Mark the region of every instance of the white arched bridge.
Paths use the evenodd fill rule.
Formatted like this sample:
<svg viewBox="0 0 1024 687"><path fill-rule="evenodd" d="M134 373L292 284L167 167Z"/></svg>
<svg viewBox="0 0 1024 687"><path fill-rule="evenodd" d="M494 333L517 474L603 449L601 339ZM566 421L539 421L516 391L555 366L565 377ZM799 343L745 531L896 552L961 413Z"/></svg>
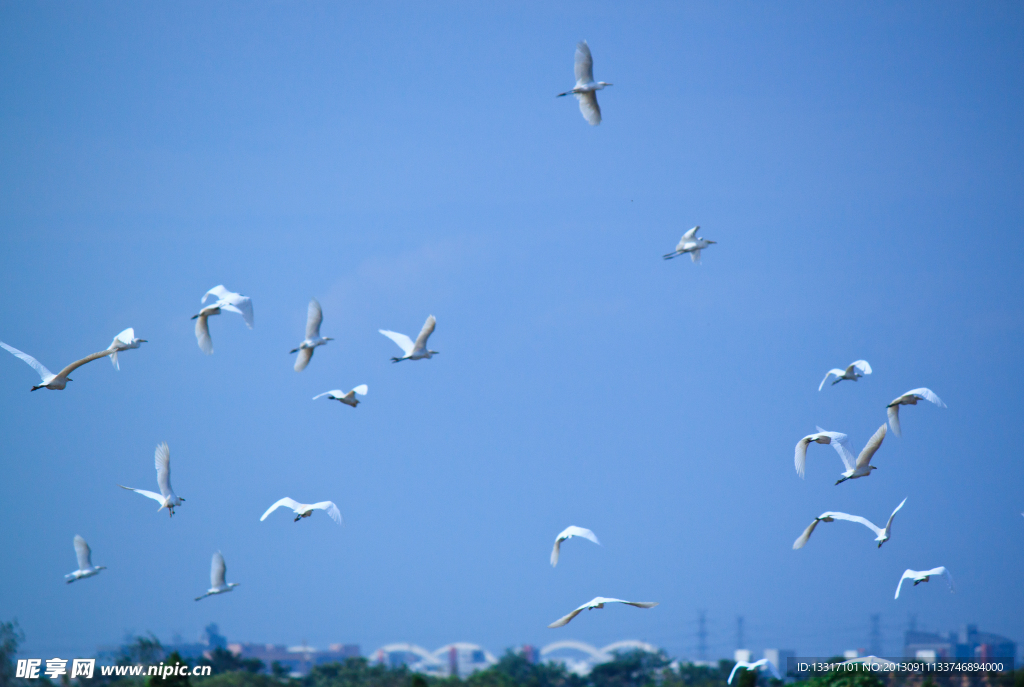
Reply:
<svg viewBox="0 0 1024 687"><path fill-rule="evenodd" d="M445 676L457 673L464 676L497 664L497 657L481 646L466 642L455 642L430 651L418 645L407 643L395 643L380 647L370 654L371 661L392 666L407 665L411 671L440 676ZM597 665L614 659L616 653L634 650L656 653L660 650L651 644L636 640L623 640L599 648L584 642L572 640L563 640L548 644L538 650L530 648L534 661L549 661L561 663L571 672L583 675L588 673Z"/></svg>

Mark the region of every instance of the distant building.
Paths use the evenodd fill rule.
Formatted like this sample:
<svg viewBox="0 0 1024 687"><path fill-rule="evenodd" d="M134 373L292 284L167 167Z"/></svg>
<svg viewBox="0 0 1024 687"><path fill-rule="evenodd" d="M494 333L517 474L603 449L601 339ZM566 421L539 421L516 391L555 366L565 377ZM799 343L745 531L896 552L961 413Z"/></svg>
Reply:
<svg viewBox="0 0 1024 687"><path fill-rule="evenodd" d="M742 662L747 663L751 662L752 654L751 650L745 649L736 649L734 652L734 659L733 659L735 663L740 663Z"/></svg>
<svg viewBox="0 0 1024 687"><path fill-rule="evenodd" d="M939 633L931 633L912 630L905 633L904 650L904 657L925 659L966 658L976 658L983 659L1016 657L1017 648L1016 643L1009 639L992 633L979 632L976 625L970 624L962 627L959 632Z"/></svg>
<svg viewBox="0 0 1024 687"><path fill-rule="evenodd" d="M796 652L793 650L771 649L764 649L764 657L775 665L780 675L785 678L790 674L789 665L789 659L796 658Z"/></svg>
<svg viewBox="0 0 1024 687"><path fill-rule="evenodd" d="M299 676L308 674L314 666L327 663L342 662L349 658L357 658L361 655L359 646L352 644L330 644L326 651L304 645L288 647L284 645L249 643L232 643L227 645L227 649L237 656L248 659L257 659L263 662L268 670L276 662L287 668L290 675Z"/></svg>

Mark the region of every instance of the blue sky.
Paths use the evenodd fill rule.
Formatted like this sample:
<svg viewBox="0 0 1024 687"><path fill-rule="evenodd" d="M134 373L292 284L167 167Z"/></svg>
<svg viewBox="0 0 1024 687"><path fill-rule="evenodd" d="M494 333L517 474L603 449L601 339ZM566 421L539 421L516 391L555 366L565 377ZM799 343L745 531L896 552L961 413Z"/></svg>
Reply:
<svg viewBox="0 0 1024 687"><path fill-rule="evenodd" d="M0 338L54 368L102 347L128 325L150 343L123 355L119 374L101 360L79 370L66 391L27 393L36 375L14 357L0 358L0 547L5 553L0 613L23 624L26 655L84 656L132 631L193 638L211 620L232 640L327 645L474 641L492 649L571 637L602 645L625 637L647 640L678 656L695 655L697 610L708 611L712 655L732 653L735 616L743 614L750 648L779 646L816 656L868 644L869 614L880 613L886 650L894 654L911 613L921 628L948 631L969 621L1023 643L1024 475L1020 467L1022 287L1024 12L1018 3L650 3L537 3L358 6L310 3L0 3ZM933 388L949 406L904 409L904 439L886 438L871 477L834 487L841 465L829 447L811 447L805 481L793 473L792 446L817 425L847 433L858 450L883 421L887 401L919 385ZM230 315L210 319L215 355L200 353L191 326L203 292L218 283L253 297L255 330ZM574 42L591 44L605 122L592 129L562 92L571 86ZM864 527L826 525L797 553L790 544L820 511L841 509L881 522L905 496L891 542L877 550ZM153 449L162 440L171 444L174 489L188 500L173 520L115 484L154 488ZM396 349L377 329L416 333L429 313L437 317L433 360L391 365ZM338 502L347 524L258 517L283 496ZM300 375L291 366L311 295L323 303L326 346ZM596 595L662 602L652 611L607 607L554 631L545 625ZM930 583L892 600L901 571L941 565L953 571L956 594ZM694 223L714 241L701 265L660 259ZM90 541L101 576L66 586L76 533ZM605 546L569 541L555 571L546 562L553 536L570 523L594 529ZM234 593L198 602L216 549L224 552ZM824 371L863 357L875 374L817 392ZM371 390L358 409L310 399L316 393L366 382Z"/></svg>

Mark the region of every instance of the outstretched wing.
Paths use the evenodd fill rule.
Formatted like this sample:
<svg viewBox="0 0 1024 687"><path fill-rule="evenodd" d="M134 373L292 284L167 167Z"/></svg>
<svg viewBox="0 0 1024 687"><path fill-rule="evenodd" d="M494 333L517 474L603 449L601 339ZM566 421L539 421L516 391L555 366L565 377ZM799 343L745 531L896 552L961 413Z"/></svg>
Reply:
<svg viewBox="0 0 1024 687"><path fill-rule="evenodd" d="M352 391L357 394L366 396L368 392L368 385L362 384L353 388Z"/></svg>
<svg viewBox="0 0 1024 687"><path fill-rule="evenodd" d="M379 330L379 332L389 338L401 348L406 355L410 355L414 348L415 344L409 337L403 334L387 330Z"/></svg>
<svg viewBox="0 0 1024 687"><path fill-rule="evenodd" d="M117 485L123 489L129 490L152 499L158 502L163 505L164 501L164 497L161 495L150 491L128 487L119 484Z"/></svg>
<svg viewBox="0 0 1024 687"><path fill-rule="evenodd" d="M819 391L822 390L824 385L828 380L831 375L835 375L838 377L843 375L845 371L834 368L828 372L824 378L819 386Z"/></svg>
<svg viewBox="0 0 1024 687"><path fill-rule="evenodd" d="M863 375L867 375L872 374L872 370L870 364L865 360L859 360L854 362L847 368L848 370L852 367L858 369Z"/></svg>
<svg viewBox="0 0 1024 687"><path fill-rule="evenodd" d="M826 512L822 517L827 516L837 520L841 520L859 523L869 528L878 536L882 535L883 531L865 518L859 516L838 512Z"/></svg>
<svg viewBox="0 0 1024 687"><path fill-rule="evenodd" d="M312 400L316 400L324 396L331 396L335 398L345 396L344 391L335 389L337 390L331 390L314 396Z"/></svg>
<svg viewBox="0 0 1024 687"><path fill-rule="evenodd" d="M886 435L886 424L883 424L876 432L867 443L859 455L856 462L856 468L861 469L870 462L873 456L881 445Z"/></svg>
<svg viewBox="0 0 1024 687"><path fill-rule="evenodd" d="M590 49L588 44L585 40L579 42L576 47L574 65L574 75L578 85L593 82L593 61Z"/></svg>
<svg viewBox="0 0 1024 687"><path fill-rule="evenodd" d="M78 563L78 570L87 570L92 567L91 560L91 550L85 540L77 534L74 538L74 546Z"/></svg>
<svg viewBox="0 0 1024 687"><path fill-rule="evenodd" d="M336 505L330 501L323 502L319 502L310 506L314 509L320 509L325 511L337 524L342 525L343 521L342 515Z"/></svg>
<svg viewBox="0 0 1024 687"><path fill-rule="evenodd" d="M217 588L225 586L226 565L222 553L219 551L213 554L211 565L211 571L210 576L212 588Z"/></svg>
<svg viewBox="0 0 1024 687"><path fill-rule="evenodd" d="M694 240L699 229L699 225L692 228L684 233L681 239L680 243Z"/></svg>
<svg viewBox="0 0 1024 687"><path fill-rule="evenodd" d="M200 314L196 319L195 332L199 348L207 355L213 355L213 346L208 327L208 316Z"/></svg>
<svg viewBox="0 0 1024 687"><path fill-rule="evenodd" d="M305 333L306 339L310 340L318 338L320 336L319 332L323 317L321 306L315 298L312 298L308 306L306 330Z"/></svg>
<svg viewBox="0 0 1024 687"><path fill-rule="evenodd" d="M294 370L298 372L303 370L309 364L315 350L312 348L299 349L294 366Z"/></svg>
<svg viewBox="0 0 1024 687"><path fill-rule="evenodd" d="M901 438L901 429L899 421L899 404L887 406L887 414L889 423L895 435Z"/></svg>
<svg viewBox="0 0 1024 687"><path fill-rule="evenodd" d="M433 315L429 315L424 324L415 342L414 347L414 351L421 351L425 349L429 337L434 331L436 324L436 320Z"/></svg>
<svg viewBox="0 0 1024 687"><path fill-rule="evenodd" d="M652 608L660 604L657 602L634 602L610 599L607 601L614 601L639 608Z"/></svg>
<svg viewBox="0 0 1024 687"><path fill-rule="evenodd" d="M795 550L803 548L805 546L811 535L820 521L817 517L804 531L797 539L794 543L792 548Z"/></svg>
<svg viewBox="0 0 1024 687"><path fill-rule="evenodd" d="M919 572L912 570L908 569L904 571L899 582L894 598L898 600L900 593L902 584L904 580L910 578L914 578Z"/></svg>
<svg viewBox="0 0 1024 687"><path fill-rule="evenodd" d="M575 536L579 536L587 539L596 544L600 545L598 538L591 530L576 526L570 526L557 535L550 559L551 564L554 568L559 560L560 548L561 542Z"/></svg>
<svg viewBox="0 0 1024 687"><path fill-rule="evenodd" d="M695 249L690 252L691 262L700 264L701 260L701 249Z"/></svg>
<svg viewBox="0 0 1024 687"><path fill-rule="evenodd" d="M44 382L49 378L55 376L47 368L31 356L0 341L0 346L15 356L19 358L34 368L41 377Z"/></svg>
<svg viewBox="0 0 1024 687"><path fill-rule="evenodd" d="M213 295L219 300L224 300L227 296L234 295L222 285L219 285L212 288L205 294L201 300L201 304L205 304L209 296Z"/></svg>
<svg viewBox="0 0 1024 687"><path fill-rule="evenodd" d="M955 591L952 577L948 570L945 567L941 566L922 573L931 576L936 576L940 575L945 577L951 592Z"/></svg>
<svg viewBox="0 0 1024 687"><path fill-rule="evenodd" d="M133 328L127 328L117 335L112 343L110 348L115 348L118 342L119 342L125 345L131 345L135 337Z"/></svg>
<svg viewBox="0 0 1024 687"><path fill-rule="evenodd" d="M803 479L805 475L806 455L807 448L813 435L811 435L799 440L795 448L795 468L798 475Z"/></svg>
<svg viewBox="0 0 1024 687"><path fill-rule="evenodd" d="M583 610L589 606L585 603L584 605L576 609L548 625L548 628L556 628L561 627L567 624Z"/></svg>
<svg viewBox="0 0 1024 687"><path fill-rule="evenodd" d="M164 497L169 496L172 492L170 481L170 460L169 447L166 442L163 442L156 447L155 454L155 466L157 473L157 479L160 490Z"/></svg>
<svg viewBox="0 0 1024 687"><path fill-rule="evenodd" d="M887 522L886 529L887 530L890 528L895 515L903 506L908 498L904 498L899 505L895 508Z"/></svg>
<svg viewBox="0 0 1024 687"><path fill-rule="evenodd" d="M301 504L288 497L284 497L276 502L261 516L260 521L264 521L268 516L278 508L283 506L297 512L301 508L303 504Z"/></svg>
<svg viewBox="0 0 1024 687"><path fill-rule="evenodd" d="M97 359L111 355L112 351L108 348L103 350L89 355L68 365L59 372L57 376L65 378L76 369L84 365Z"/></svg>
<svg viewBox="0 0 1024 687"><path fill-rule="evenodd" d="M586 121L592 126L598 126L601 122L601 113L597 98L595 91L587 91L587 92L575 94L579 102L579 107L582 114Z"/></svg>
<svg viewBox="0 0 1024 687"><path fill-rule="evenodd" d="M908 392L904 395L914 395L920 398L928 401L940 407L947 407L934 392L927 388L919 388Z"/></svg>

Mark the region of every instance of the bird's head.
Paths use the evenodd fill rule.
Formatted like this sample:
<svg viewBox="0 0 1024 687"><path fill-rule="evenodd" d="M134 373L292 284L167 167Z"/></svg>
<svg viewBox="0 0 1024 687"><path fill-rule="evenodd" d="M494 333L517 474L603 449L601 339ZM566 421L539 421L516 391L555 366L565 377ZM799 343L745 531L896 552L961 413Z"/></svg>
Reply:
<svg viewBox="0 0 1024 687"><path fill-rule="evenodd" d="M95 570L102 570L107 569L106 566L96 566Z"/></svg>
<svg viewBox="0 0 1024 687"><path fill-rule="evenodd" d="M330 341L335 340L331 337L324 337L324 341Z"/></svg>
<svg viewBox="0 0 1024 687"><path fill-rule="evenodd" d="M69 377L67 378L66 379L67 382L74 381L72 378Z"/></svg>
<svg viewBox="0 0 1024 687"><path fill-rule="evenodd" d="M874 470L879 469L876 466L872 465L870 465L870 470Z"/></svg>

